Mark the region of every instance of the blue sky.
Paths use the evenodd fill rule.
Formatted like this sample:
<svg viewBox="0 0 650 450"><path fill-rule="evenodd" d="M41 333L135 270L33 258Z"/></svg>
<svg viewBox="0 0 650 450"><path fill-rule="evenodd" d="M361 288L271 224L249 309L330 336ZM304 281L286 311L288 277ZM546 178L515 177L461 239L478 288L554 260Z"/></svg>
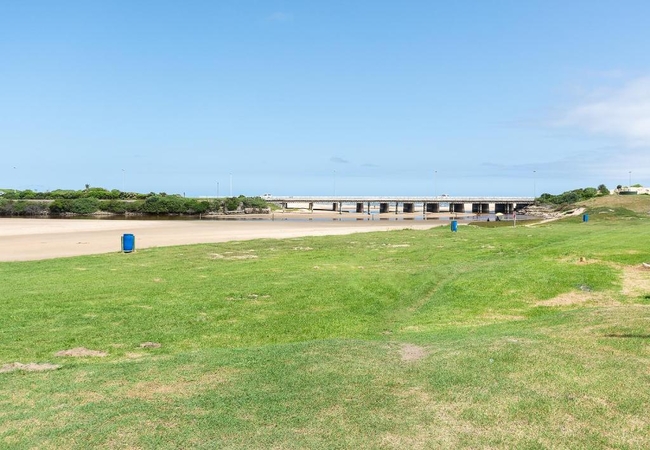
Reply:
<svg viewBox="0 0 650 450"><path fill-rule="evenodd" d="M561 192L579 187L636 183L650 186L650 2L644 1L288 1L56 1L0 0L0 187L37 190L82 189L85 184L141 192L185 193L189 196L216 195L240 194L317 195L525 195Z"/></svg>

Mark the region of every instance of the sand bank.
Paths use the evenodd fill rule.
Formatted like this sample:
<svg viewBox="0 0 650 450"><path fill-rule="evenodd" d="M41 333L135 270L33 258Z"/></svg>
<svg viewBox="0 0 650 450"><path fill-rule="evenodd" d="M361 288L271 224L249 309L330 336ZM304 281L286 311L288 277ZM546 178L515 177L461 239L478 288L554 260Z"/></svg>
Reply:
<svg viewBox="0 0 650 450"><path fill-rule="evenodd" d="M374 220L337 220L337 213L330 216L319 215L317 220L307 220L304 215L283 215L273 220L106 220L0 218L0 261L20 261L105 253L120 251L122 233L131 233L136 235L136 249L153 247L256 239L261 238L288 238L306 236L337 235L398 229L427 229L449 223L444 221Z"/></svg>

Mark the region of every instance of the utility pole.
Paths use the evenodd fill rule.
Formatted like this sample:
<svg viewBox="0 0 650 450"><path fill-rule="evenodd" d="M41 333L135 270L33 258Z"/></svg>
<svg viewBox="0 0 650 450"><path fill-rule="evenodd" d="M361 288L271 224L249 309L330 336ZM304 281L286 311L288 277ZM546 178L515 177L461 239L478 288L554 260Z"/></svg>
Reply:
<svg viewBox="0 0 650 450"><path fill-rule="evenodd" d="M437 190L436 183L437 171L438 170L434 171L434 180L433 178L434 184L434 193L433 191L434 197L438 194L436 194Z"/></svg>

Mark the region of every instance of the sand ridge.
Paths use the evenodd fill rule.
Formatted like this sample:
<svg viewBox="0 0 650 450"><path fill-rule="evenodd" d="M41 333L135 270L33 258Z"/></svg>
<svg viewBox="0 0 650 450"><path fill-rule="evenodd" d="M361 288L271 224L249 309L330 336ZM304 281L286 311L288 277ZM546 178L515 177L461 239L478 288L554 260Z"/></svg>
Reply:
<svg viewBox="0 0 650 450"><path fill-rule="evenodd" d="M437 220L338 220L338 213L328 216L319 216L317 220L308 220L303 216L298 217L284 216L275 220L137 220L39 219L15 218L0 218L0 261L22 261L107 253L121 250L121 234L132 233L136 237L136 249L165 246L247 240L262 238L288 238L306 236L340 235L360 232L381 231L397 229L427 229L437 226L447 225L449 221Z"/></svg>

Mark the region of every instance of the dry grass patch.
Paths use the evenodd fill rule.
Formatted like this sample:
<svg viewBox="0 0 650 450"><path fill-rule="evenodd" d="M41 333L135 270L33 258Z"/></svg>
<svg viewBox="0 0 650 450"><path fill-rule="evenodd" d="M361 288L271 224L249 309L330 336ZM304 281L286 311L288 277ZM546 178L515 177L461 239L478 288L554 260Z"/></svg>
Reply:
<svg viewBox="0 0 650 450"><path fill-rule="evenodd" d="M140 348L160 348L161 346L161 344L156 342L144 342L139 345Z"/></svg>
<svg viewBox="0 0 650 450"><path fill-rule="evenodd" d="M400 349L400 356L402 361L407 362L412 362L417 361L427 356L428 352L425 348L415 345L406 343L402 345Z"/></svg>
<svg viewBox="0 0 650 450"><path fill-rule="evenodd" d="M488 323L502 322L517 321L526 320L526 316L506 314L502 314L494 312L487 312L481 316L481 319L485 319Z"/></svg>
<svg viewBox="0 0 650 450"><path fill-rule="evenodd" d="M623 268L623 275L622 280L623 282L622 291L624 295L636 297L638 296L650 294L650 270L641 265L639 266L628 266Z"/></svg>
<svg viewBox="0 0 650 450"><path fill-rule="evenodd" d="M226 252L223 254L214 253L208 255L208 258L212 260L218 260L222 259L229 260L238 260L257 259L259 256L249 253L255 250L249 250L241 253L243 254L234 254L234 252Z"/></svg>
<svg viewBox="0 0 650 450"><path fill-rule="evenodd" d="M37 372L53 370L59 369L61 366L56 364L44 363L31 363L23 364L19 362L14 362L0 366L0 373L7 373L17 371L33 372Z"/></svg>
<svg viewBox="0 0 650 450"><path fill-rule="evenodd" d="M620 305L620 302L613 300L609 294L601 292L596 292L584 291L573 291L561 294L553 298L546 300L537 302L535 306L547 306L551 307L556 306L569 306L590 303L595 303L601 306L616 306Z"/></svg>
<svg viewBox="0 0 650 450"><path fill-rule="evenodd" d="M196 393L211 389L218 385L224 384L230 380L233 374L238 371L231 369L224 369L217 372L210 372L197 375L196 378L187 377L169 382L155 381L157 380L139 382L130 387L123 395L129 398L135 398L145 400L151 400L159 397L178 398L184 398L192 396Z"/></svg>
<svg viewBox="0 0 650 450"><path fill-rule="evenodd" d="M84 347L72 348L74 349L63 350L56 353L55 352L55 356L64 357L103 357L108 356L108 353L102 351L92 350L88 349Z"/></svg>

